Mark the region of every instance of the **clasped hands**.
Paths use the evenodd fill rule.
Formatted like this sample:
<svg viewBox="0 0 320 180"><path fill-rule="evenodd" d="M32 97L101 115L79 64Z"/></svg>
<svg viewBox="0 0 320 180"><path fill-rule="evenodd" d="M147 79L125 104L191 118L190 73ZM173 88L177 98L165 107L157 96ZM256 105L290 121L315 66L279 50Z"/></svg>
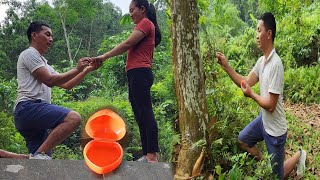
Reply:
<svg viewBox="0 0 320 180"><path fill-rule="evenodd" d="M102 66L103 61L102 56L99 56L95 57L86 57L79 59L77 64L76 68L79 72L86 71L88 72L96 70Z"/></svg>

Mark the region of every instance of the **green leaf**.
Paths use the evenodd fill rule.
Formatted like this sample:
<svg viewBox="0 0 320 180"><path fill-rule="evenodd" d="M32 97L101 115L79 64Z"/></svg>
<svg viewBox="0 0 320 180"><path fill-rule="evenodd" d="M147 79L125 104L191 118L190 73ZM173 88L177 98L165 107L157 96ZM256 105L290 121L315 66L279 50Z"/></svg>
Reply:
<svg viewBox="0 0 320 180"><path fill-rule="evenodd" d="M120 20L120 24L123 25L128 25L132 23L130 15L128 13L124 15L123 15L121 19Z"/></svg>
<svg viewBox="0 0 320 180"><path fill-rule="evenodd" d="M221 174L222 169L220 165L216 165L218 166L215 166L215 171L218 175L222 175Z"/></svg>

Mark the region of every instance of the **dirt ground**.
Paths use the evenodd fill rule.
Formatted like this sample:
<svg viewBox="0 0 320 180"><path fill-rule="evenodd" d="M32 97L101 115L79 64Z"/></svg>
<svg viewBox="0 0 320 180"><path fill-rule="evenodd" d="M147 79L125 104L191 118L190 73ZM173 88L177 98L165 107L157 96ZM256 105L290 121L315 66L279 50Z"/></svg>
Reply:
<svg viewBox="0 0 320 180"><path fill-rule="evenodd" d="M307 126L311 126L314 132L320 132L320 104L313 104L307 105L302 103L294 104L286 102L285 105L285 111L295 116L299 119L303 121ZM308 171L312 174L316 175L320 178L320 169L319 169L314 166L316 164L320 164L313 158L312 158L314 154L312 153L318 153L319 147L313 147L315 146L319 146L319 144L317 145L312 144L314 145L309 144L310 151L308 152L307 159L307 171ZM295 153L288 149L286 151L286 157L290 156L294 154ZM290 177L296 180L295 173L291 173ZM309 132L304 132L307 133L311 133ZM319 136L319 140L320 142L320 138ZM308 166L309 163L309 168Z"/></svg>
<svg viewBox="0 0 320 180"><path fill-rule="evenodd" d="M305 123L308 124L314 128L315 128L318 130L320 130L320 104L316 104L306 105L301 103L297 104L285 103L285 110L291 114L294 115L300 119Z"/></svg>

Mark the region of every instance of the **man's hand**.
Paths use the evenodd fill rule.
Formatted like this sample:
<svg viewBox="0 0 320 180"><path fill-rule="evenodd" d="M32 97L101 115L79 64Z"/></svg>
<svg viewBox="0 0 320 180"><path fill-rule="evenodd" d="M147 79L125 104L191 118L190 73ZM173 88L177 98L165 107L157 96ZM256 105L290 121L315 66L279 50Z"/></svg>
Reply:
<svg viewBox="0 0 320 180"><path fill-rule="evenodd" d="M90 71L88 72L96 70L101 67L103 63L102 62L102 61L91 58L90 59L89 67L88 65L85 70Z"/></svg>
<svg viewBox="0 0 320 180"><path fill-rule="evenodd" d="M79 59L76 69L80 72L82 72L88 65L89 67L90 59L91 58L86 57Z"/></svg>
<svg viewBox="0 0 320 180"><path fill-rule="evenodd" d="M247 81L242 80L241 83L241 89L243 93L246 97L251 97L252 93L252 89L251 88L246 82Z"/></svg>
<svg viewBox="0 0 320 180"><path fill-rule="evenodd" d="M225 69L228 65L228 61L224 54L220 52L217 52L216 55L217 61L222 67L223 68Z"/></svg>

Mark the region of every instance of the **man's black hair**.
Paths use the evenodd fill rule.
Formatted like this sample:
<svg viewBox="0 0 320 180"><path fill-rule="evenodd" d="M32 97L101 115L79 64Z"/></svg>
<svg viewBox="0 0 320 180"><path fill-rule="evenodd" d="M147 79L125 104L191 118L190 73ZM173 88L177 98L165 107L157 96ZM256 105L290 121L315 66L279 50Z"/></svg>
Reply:
<svg viewBox="0 0 320 180"><path fill-rule="evenodd" d="M32 32L38 32L42 30L42 26L45 26L49 28L51 27L47 24L43 22L39 21L33 21L35 22L30 23L29 28L28 26L27 34L29 42L30 44L31 42L31 38L32 40L31 36Z"/></svg>
<svg viewBox="0 0 320 180"><path fill-rule="evenodd" d="M273 43L276 35L276 23L275 18L273 14L269 12L265 12L267 13L262 14L259 19L260 20L262 20L267 31L270 30L272 31L272 39Z"/></svg>

